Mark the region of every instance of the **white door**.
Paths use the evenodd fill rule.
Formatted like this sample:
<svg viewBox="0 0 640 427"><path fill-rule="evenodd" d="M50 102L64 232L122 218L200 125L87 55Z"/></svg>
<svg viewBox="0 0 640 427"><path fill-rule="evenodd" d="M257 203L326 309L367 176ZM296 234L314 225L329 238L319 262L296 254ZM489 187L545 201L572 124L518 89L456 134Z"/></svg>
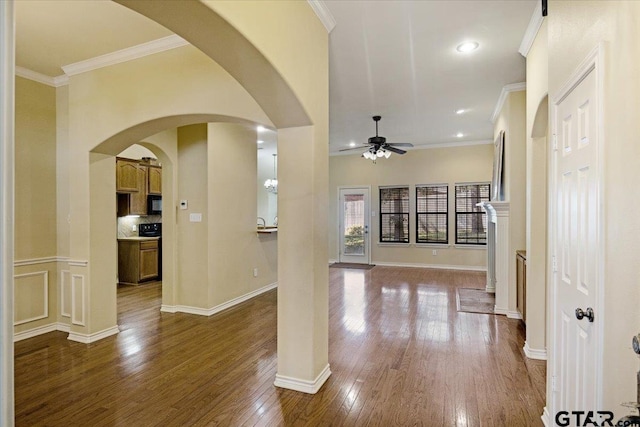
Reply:
<svg viewBox="0 0 640 427"><path fill-rule="evenodd" d="M340 250L339 261L345 263L353 263L370 264L369 231L369 188L341 188L339 191L339 211L340 219L339 234Z"/></svg>
<svg viewBox="0 0 640 427"><path fill-rule="evenodd" d="M552 322L551 337L553 345L552 402L551 417L559 411L594 410L600 409L599 353L601 349L599 327L602 321L602 314L598 308L602 256L599 255L600 237L599 187L600 173L598 152L600 115L597 93L597 73L595 67L586 67L582 77L573 80L579 82L554 104L554 145L552 153L552 210L550 223L552 234Z"/></svg>

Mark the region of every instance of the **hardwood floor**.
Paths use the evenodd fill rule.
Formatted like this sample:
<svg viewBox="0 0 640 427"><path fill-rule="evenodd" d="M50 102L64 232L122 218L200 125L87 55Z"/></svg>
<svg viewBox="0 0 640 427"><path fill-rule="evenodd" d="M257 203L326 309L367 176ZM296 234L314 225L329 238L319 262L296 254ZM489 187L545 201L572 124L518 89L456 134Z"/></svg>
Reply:
<svg viewBox="0 0 640 427"><path fill-rule="evenodd" d="M542 426L540 418L545 400L545 362L529 360L523 356L524 332L520 322L501 316L456 312L455 287L483 287L484 273L375 266L372 270L330 268L329 359L333 374L316 396L273 387L276 370L276 291L271 291L212 317L160 313L160 284L118 288L119 335L88 345L68 341L66 333L56 332L15 343L16 425L21 426L199 426L282 425L343 426L361 425L486 426Z"/></svg>

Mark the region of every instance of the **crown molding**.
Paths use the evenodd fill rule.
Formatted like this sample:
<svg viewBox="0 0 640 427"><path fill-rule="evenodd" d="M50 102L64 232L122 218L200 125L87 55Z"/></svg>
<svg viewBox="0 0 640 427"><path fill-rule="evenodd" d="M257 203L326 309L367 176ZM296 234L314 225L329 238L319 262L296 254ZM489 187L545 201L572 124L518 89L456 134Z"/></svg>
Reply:
<svg viewBox="0 0 640 427"><path fill-rule="evenodd" d="M86 60L63 66L62 68L67 76L71 76L105 67L141 58L146 56L184 46L190 44L176 34L131 47L96 57Z"/></svg>
<svg viewBox="0 0 640 427"><path fill-rule="evenodd" d="M525 81L520 83L510 84L503 87L499 98L491 118L491 122L495 123L499 114L502 109L507 97L510 92L515 92L522 91L526 90L526 85Z"/></svg>
<svg viewBox="0 0 640 427"><path fill-rule="evenodd" d="M406 148L407 151L422 150L426 149L449 148L461 147L470 146L480 145L493 144L493 141L489 140L477 140L473 141L463 141L449 142L430 144L424 144ZM343 156L350 155L363 154L354 150L353 152L330 152L328 156ZM364 152L364 150L367 147L362 147Z"/></svg>
<svg viewBox="0 0 640 427"><path fill-rule="evenodd" d="M534 42L538 32L543 22L544 18L542 15L541 3L537 2L532 15L528 26L526 30L520 45L519 49L519 53L526 58Z"/></svg>
<svg viewBox="0 0 640 427"><path fill-rule="evenodd" d="M328 33L332 31L336 25L335 19L327 7L324 1L320 0L307 0L307 1L314 11L322 23L325 27Z"/></svg>
<svg viewBox="0 0 640 427"><path fill-rule="evenodd" d="M15 68L15 75L24 78L44 84L53 87L60 87L68 84L68 76L62 75L55 77L48 76L44 74L23 67L17 66Z"/></svg>

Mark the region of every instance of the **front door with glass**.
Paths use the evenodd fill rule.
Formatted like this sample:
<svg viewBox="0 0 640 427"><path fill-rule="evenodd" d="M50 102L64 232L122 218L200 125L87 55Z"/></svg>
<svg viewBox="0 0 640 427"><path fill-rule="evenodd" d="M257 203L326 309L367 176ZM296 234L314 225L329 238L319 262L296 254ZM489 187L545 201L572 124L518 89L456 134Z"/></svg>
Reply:
<svg viewBox="0 0 640 427"><path fill-rule="evenodd" d="M339 232L340 246L340 254L339 261L345 263L353 263L370 264L369 231L369 188L341 188L339 192L339 202L340 220Z"/></svg>

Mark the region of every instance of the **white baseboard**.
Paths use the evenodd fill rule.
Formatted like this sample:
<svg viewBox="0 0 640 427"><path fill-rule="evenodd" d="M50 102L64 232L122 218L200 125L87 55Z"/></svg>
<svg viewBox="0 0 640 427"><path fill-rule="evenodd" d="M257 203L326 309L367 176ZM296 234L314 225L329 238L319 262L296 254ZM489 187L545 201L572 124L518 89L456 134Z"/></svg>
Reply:
<svg viewBox="0 0 640 427"><path fill-rule="evenodd" d="M530 347L527 341L525 341L525 344L523 348L525 354L527 358L531 359L540 360L547 360L547 354L546 349L534 349Z"/></svg>
<svg viewBox="0 0 640 427"><path fill-rule="evenodd" d="M119 333L119 329L117 325L116 326L109 328L93 334L83 334L75 332L69 332L68 340L82 343L89 344Z"/></svg>
<svg viewBox="0 0 640 427"><path fill-rule="evenodd" d="M550 418L549 417L549 413L547 407L545 406L543 410L543 413L541 417L543 423L545 427L549 427L550 426L549 422Z"/></svg>
<svg viewBox="0 0 640 427"><path fill-rule="evenodd" d="M14 334L13 341L16 342L37 336L51 332L56 331L69 332L69 325L62 323L52 323L50 324L34 328L20 332Z"/></svg>
<svg viewBox="0 0 640 427"><path fill-rule="evenodd" d="M505 308L501 308L496 305L495 307L494 305L494 313L496 314L503 315L507 315L509 312L509 310Z"/></svg>
<svg viewBox="0 0 640 427"><path fill-rule="evenodd" d="M274 386L311 394L316 394L329 377L331 373L329 364L327 364L314 381L304 380L277 374L275 379Z"/></svg>
<svg viewBox="0 0 640 427"><path fill-rule="evenodd" d="M207 316L215 314L239 304L277 287L277 282L276 282L253 291L211 308L204 308L181 305L161 305L161 312L174 313L181 312L183 313Z"/></svg>
<svg viewBox="0 0 640 427"><path fill-rule="evenodd" d="M404 267L421 268L444 269L450 270L473 271L477 271L486 272L486 267L476 266L452 265L425 264L417 263L405 263L385 262L381 262L372 260L371 263L377 266Z"/></svg>
<svg viewBox="0 0 640 427"><path fill-rule="evenodd" d="M523 319L521 313L517 311L509 310L506 314L508 318L514 319L518 319L522 320Z"/></svg>

